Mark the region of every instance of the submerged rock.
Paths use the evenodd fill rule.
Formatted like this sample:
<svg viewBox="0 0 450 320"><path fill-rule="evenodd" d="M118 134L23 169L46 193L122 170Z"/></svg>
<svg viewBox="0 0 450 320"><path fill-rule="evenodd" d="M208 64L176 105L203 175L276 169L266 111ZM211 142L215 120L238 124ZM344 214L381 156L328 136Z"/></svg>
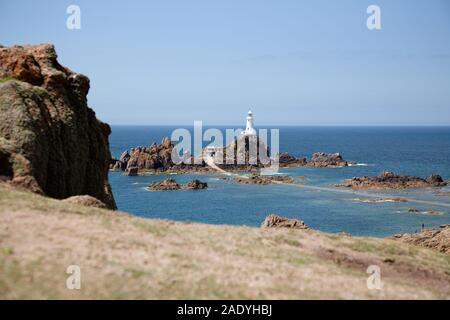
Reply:
<svg viewBox="0 0 450 320"><path fill-rule="evenodd" d="M421 210L414 208L409 208L408 211L408 213L420 214L429 215L437 216L438 215L442 215L442 212L437 211L433 210Z"/></svg>
<svg viewBox="0 0 450 320"><path fill-rule="evenodd" d="M390 188L397 189L410 188L433 187L439 187L444 186L447 184L439 175L435 175L424 179L419 177L409 176L401 176L389 171L385 171L374 177L365 176L363 177L355 177L351 179L345 180L342 184L338 184L337 186L346 187L356 189L381 189Z"/></svg>
<svg viewBox="0 0 450 320"><path fill-rule="evenodd" d="M302 221L301 220L285 218L275 214L269 214L261 224L261 228L283 228L304 229L309 229L309 227Z"/></svg>
<svg viewBox="0 0 450 320"><path fill-rule="evenodd" d="M408 202L408 200L404 198L397 197L391 198L392 197L388 197L384 198L357 198L351 199L356 202L371 203L375 203L394 202Z"/></svg>
<svg viewBox="0 0 450 320"><path fill-rule="evenodd" d="M435 195L440 196L450 196L450 191L439 191L435 193Z"/></svg>
<svg viewBox="0 0 450 320"><path fill-rule="evenodd" d="M11 185L18 186L55 198L62 199L75 195L84 194L92 196L102 201L110 208L117 208L107 179L107 175L111 157L108 142L108 137L111 131L110 126L96 119L95 112L87 106L87 94L89 90L89 80L86 76L74 72L58 63L54 46L49 44L37 45L16 46L0 48L0 113L0 176Z"/></svg>
<svg viewBox="0 0 450 320"><path fill-rule="evenodd" d="M267 176L256 174L252 174L249 176L239 176L234 178L234 181L244 184L261 184L265 185L273 183L281 182L286 183L293 183L294 181L293 177L287 176L276 175L274 176Z"/></svg>

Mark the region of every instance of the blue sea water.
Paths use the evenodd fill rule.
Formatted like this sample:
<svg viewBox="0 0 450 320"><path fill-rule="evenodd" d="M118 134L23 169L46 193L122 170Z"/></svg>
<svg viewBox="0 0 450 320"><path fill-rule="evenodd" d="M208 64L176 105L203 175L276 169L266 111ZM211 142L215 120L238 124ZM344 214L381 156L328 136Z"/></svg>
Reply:
<svg viewBox="0 0 450 320"><path fill-rule="evenodd" d="M437 196L434 189L424 189L396 191L355 191L336 189L333 185L353 176L375 175L384 170L390 170L400 174L422 176L439 174L445 179L450 179L450 127L280 127L280 151L287 151L293 155L310 157L313 152L341 152L345 160L353 160L361 165L342 168L281 168L281 172L294 176L304 176L303 187L284 185L240 185L228 180L220 180L221 174L154 175L131 177L124 176L119 172L110 172L109 177L117 204L120 209L143 217L202 222L207 223L258 226L269 213L276 213L286 217L302 219L313 228L328 232L346 232L356 235L385 236L401 232L413 232L420 229L423 223L427 228L450 222L450 196ZM166 136L170 136L175 127L165 126L113 126L110 141L112 155L118 158L124 150L134 146L147 146L154 142L159 142ZM161 180L171 176L181 183L196 179L206 181L210 187L206 190L184 190L168 192L149 191L145 188L153 181ZM369 203L355 202L354 198L362 198L366 195L400 196L419 201L403 203ZM408 208L439 211L441 216L408 213ZM450 191L448 186L441 190Z"/></svg>

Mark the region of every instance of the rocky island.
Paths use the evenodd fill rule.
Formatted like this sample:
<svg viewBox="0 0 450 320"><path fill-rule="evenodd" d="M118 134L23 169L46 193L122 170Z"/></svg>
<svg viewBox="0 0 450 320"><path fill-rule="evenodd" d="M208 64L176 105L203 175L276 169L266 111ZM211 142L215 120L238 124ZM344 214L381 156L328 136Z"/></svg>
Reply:
<svg viewBox="0 0 450 320"><path fill-rule="evenodd" d="M150 185L147 190L157 191L155 190L163 191L178 190L182 189L193 190L197 190L206 189L208 186L206 182L202 182L196 179L190 182L183 185L177 184L176 180L172 179L168 178L170 179L165 179L161 181L157 181L150 184Z"/></svg>
<svg viewBox="0 0 450 320"><path fill-rule="evenodd" d="M234 178L234 182L235 181L242 184L259 184L266 185L274 183L293 183L294 179L290 176L283 175L267 176L254 173L248 176L238 176Z"/></svg>
<svg viewBox="0 0 450 320"><path fill-rule="evenodd" d="M119 159L113 158L109 165L110 170L117 171L122 171L127 175L136 175L140 172L151 172L160 173L175 172L179 173L198 172L212 172L217 170L207 165L203 157L199 164L177 164L172 161L172 152L174 145L170 139L166 137L158 144L154 143L148 147L139 146L123 151ZM310 160L306 158L297 158L283 151L279 156L279 167L300 167L304 166L319 167L323 168L328 167L344 167L355 163L344 160L339 153L325 153L321 152L313 154ZM269 165L265 165L259 162L255 164L249 164L248 140L241 143L247 149L241 150L238 149L239 144L239 139L249 139L244 137L237 137L230 147L236 150L234 161L230 164L223 163L217 165L218 168L233 172L234 171L256 171ZM216 151L216 157L226 158L226 147L221 150ZM243 158L247 159L246 164L238 164L237 158L239 154L243 154ZM193 163L195 158L191 157Z"/></svg>
<svg viewBox="0 0 450 320"><path fill-rule="evenodd" d="M342 187L357 189L399 189L412 188L435 187L440 187L448 185L439 175L433 175L427 178L423 178L412 176L402 176L388 171L384 171L377 176L371 177L367 176L361 177L355 177L345 181L341 184L336 185Z"/></svg>

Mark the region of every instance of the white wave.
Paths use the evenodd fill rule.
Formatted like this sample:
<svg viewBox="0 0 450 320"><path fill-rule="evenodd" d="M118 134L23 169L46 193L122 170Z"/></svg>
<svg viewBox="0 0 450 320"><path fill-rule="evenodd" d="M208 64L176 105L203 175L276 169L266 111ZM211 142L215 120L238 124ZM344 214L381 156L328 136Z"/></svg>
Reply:
<svg viewBox="0 0 450 320"><path fill-rule="evenodd" d="M369 166L369 164L363 163L358 163L354 164L349 164L349 166Z"/></svg>

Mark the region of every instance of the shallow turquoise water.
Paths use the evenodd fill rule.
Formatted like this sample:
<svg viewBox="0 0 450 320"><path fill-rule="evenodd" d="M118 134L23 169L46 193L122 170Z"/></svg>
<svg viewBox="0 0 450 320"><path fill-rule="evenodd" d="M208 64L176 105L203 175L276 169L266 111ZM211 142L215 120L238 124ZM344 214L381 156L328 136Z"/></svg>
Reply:
<svg viewBox="0 0 450 320"><path fill-rule="evenodd" d="M117 172L110 172L110 180L119 209L145 217L193 221L218 224L232 224L258 226L267 214L274 213L289 217L302 219L313 228L330 232L344 231L357 235L384 236L399 232L413 232L420 229L422 224L428 227L450 222L450 197L433 195L435 190L422 190L366 192L373 195L384 195L401 196L431 203L360 203L352 200L363 196L365 192L356 193L349 190L336 189L332 185L352 176L373 175L383 170L392 170L401 174L424 176L436 173L450 180L450 127L432 128L409 128L317 127L281 127L280 132L280 149L298 156L309 156L315 151L341 152L345 158L366 165L343 168L301 168L281 169L284 173L295 176L305 176L304 187L285 185L242 185L218 179L220 174L194 174L172 175L180 184L196 178L209 183L208 190L184 190L169 192L149 191L145 189L151 182L167 178L169 175L126 177ZM136 145L149 145L154 141L158 142L165 136L170 136L173 127L114 126L110 139L111 149L114 156L118 157L122 151ZM441 211L442 215L437 216L410 214L406 211L412 207L423 210ZM315 187L323 187L327 190L316 190Z"/></svg>

